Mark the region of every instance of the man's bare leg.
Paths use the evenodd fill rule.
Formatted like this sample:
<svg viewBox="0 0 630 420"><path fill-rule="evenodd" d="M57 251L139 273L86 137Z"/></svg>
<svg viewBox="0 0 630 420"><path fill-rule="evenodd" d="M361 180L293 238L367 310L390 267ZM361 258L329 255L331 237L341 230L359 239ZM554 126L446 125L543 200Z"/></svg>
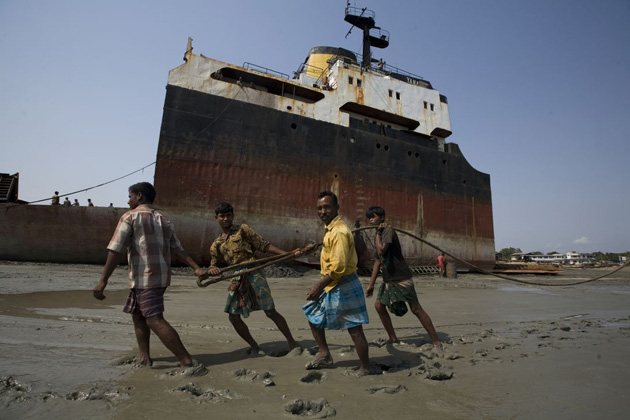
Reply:
<svg viewBox="0 0 630 420"><path fill-rule="evenodd" d="M139 365L150 366L152 365L152 361L150 357L150 330L146 323L146 319L140 314L132 314L134 329L137 341L140 354Z"/></svg>
<svg viewBox="0 0 630 420"><path fill-rule="evenodd" d="M193 362L190 355L184 346L176 330L164 319L162 313L154 316L146 318L146 324L160 339L167 349L171 351L178 359L182 368L189 366L192 366Z"/></svg>
<svg viewBox="0 0 630 420"><path fill-rule="evenodd" d="M233 326L240 337L246 341L254 352L258 352L262 350L258 344L253 338L247 326L242 319L240 315L236 314L229 314L229 320Z"/></svg>
<svg viewBox="0 0 630 420"><path fill-rule="evenodd" d="M375 308L384 327L389 337L388 343L398 343L399 341L397 337L389 314L386 307L380 300L376 299L375 302Z"/></svg>
<svg viewBox="0 0 630 420"><path fill-rule="evenodd" d="M422 325L429 335L432 341L433 345L437 346L441 346L441 342L438 336L431 319L418 302L410 303L411 312L418 317Z"/></svg>
<svg viewBox="0 0 630 420"><path fill-rule="evenodd" d="M318 354L315 360L315 362L326 358L331 356L327 343L325 335L325 330L321 328L316 327L309 322L309 325L311 329L312 334L318 346Z"/></svg>
<svg viewBox="0 0 630 420"><path fill-rule="evenodd" d="M348 330L355 345L355 348L360 360L360 364L359 372L367 373L371 373L369 362L368 344L363 331L361 324L357 326L349 329Z"/></svg>
<svg viewBox="0 0 630 420"><path fill-rule="evenodd" d="M297 346L297 344L292 335L285 319L275 308L270 310L265 310L266 316L272 320L287 340L289 346L289 350L291 350Z"/></svg>

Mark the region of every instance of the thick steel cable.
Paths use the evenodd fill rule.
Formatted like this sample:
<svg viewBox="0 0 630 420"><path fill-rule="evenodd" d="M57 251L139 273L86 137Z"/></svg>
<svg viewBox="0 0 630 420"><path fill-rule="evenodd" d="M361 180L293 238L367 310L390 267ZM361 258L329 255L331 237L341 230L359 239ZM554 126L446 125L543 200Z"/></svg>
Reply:
<svg viewBox="0 0 630 420"><path fill-rule="evenodd" d="M553 286L566 286L582 284L594 281L608 276L630 265L630 262L624 264L609 272L603 274L594 278L575 282L558 284L548 283L532 282L514 278L495 273L485 270L459 258L456 256L451 254L428 241L412 233L392 227L395 231L411 237L447 255L455 260L464 264L484 274L491 275L506 280L530 285ZM354 232L371 229L377 229L377 226L368 226L366 227L357 228L352 230Z"/></svg>

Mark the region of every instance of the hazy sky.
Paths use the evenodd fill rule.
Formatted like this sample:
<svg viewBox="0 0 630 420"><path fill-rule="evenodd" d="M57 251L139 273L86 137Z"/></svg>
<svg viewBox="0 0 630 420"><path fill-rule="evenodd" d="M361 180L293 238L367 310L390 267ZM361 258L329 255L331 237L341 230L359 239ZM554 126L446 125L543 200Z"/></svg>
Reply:
<svg viewBox="0 0 630 420"><path fill-rule="evenodd" d="M391 33L389 49L373 51L375 56L423 77L449 99L453 134L448 140L458 144L473 167L491 175L496 249L515 246L526 251L629 252L630 220L630 0L457 0L425 1L367 0L350 4L375 10L377 24ZM314 46L337 46L360 52L362 39L359 30L344 38L350 27L343 19L346 0L188 1L0 0L0 172L20 173L20 198L30 202L48 197L57 189L63 194L97 185L144 167L155 160L168 72L182 63L188 35L194 39L194 52L236 64L250 62L291 75ZM100 188L72 195L84 205L89 197L98 205L126 206L126 188L135 181L153 181L153 165L140 173Z"/></svg>

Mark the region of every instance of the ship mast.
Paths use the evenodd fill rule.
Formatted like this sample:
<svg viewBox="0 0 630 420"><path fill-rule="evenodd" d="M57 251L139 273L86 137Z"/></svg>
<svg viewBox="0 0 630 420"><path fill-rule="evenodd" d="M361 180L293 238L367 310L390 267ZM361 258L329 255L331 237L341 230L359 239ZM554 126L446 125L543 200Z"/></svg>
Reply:
<svg viewBox="0 0 630 420"><path fill-rule="evenodd" d="M375 21L375 12L366 8L359 8L350 6L348 1L345 11L345 16L344 20L352 25L362 30L363 34L363 40L362 59L361 68L366 69L371 68L371 46L382 49L387 48L389 44L389 32L377 27ZM352 27L346 36L350 34Z"/></svg>

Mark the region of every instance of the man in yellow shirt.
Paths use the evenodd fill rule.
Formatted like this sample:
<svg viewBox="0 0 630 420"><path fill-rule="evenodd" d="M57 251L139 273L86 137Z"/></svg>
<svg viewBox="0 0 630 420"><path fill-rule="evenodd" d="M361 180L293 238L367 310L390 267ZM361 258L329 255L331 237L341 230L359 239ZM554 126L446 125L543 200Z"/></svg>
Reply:
<svg viewBox="0 0 630 420"><path fill-rule="evenodd" d="M338 214L339 206L337 197L332 191L319 192L317 204L318 216L326 225L321 256L321 278L307 294L308 303L303 306L303 310L309 322L312 333L319 348L318 354L314 360L306 365L306 369L316 369L333 366L333 360L328 347L325 335L325 329L337 330L347 329L353 341L360 360L359 374L370 374L370 368L367 342L361 325L369 322L365 301L361 284L356 273L358 260L351 231Z"/></svg>

